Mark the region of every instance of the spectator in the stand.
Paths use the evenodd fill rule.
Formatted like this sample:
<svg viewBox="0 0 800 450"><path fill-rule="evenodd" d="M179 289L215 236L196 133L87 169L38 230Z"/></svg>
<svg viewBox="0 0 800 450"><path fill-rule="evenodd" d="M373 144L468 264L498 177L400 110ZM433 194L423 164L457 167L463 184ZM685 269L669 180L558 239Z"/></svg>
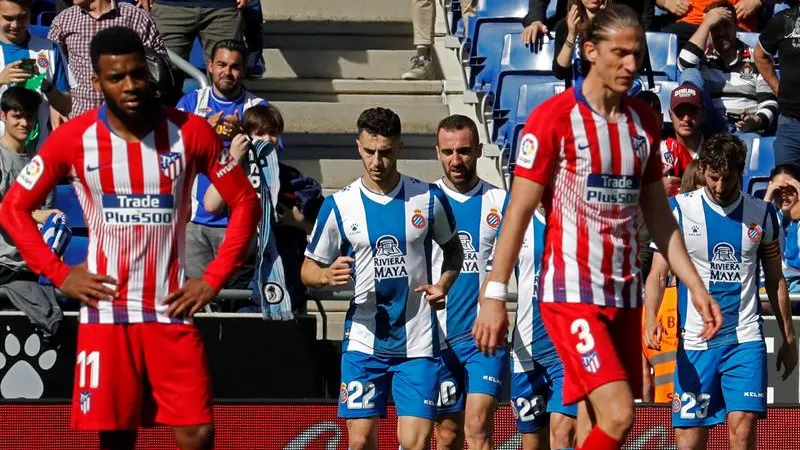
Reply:
<svg viewBox="0 0 800 450"><path fill-rule="evenodd" d="M244 29L243 33L247 48L246 63L246 73L248 78L258 78L262 76L265 71L265 62L263 58L263 37L262 33L263 15L262 11L261 0L250 0L248 6L242 11Z"/></svg>
<svg viewBox="0 0 800 450"><path fill-rule="evenodd" d="M103 104L103 95L96 91L92 84L92 67L89 48L91 40L100 30L116 26L123 26L134 30L141 37L145 47L161 57L167 59L166 49L153 21L148 13L130 3L113 0L74 0L74 5L68 8L54 18L47 37L58 45L66 58L71 74L75 76L76 87L71 91L72 107L69 116L74 117Z"/></svg>
<svg viewBox="0 0 800 450"><path fill-rule="evenodd" d="M705 20L705 15L710 5L721 2L717 0L657 0L658 5L664 9L670 11L678 17L677 21L664 27L663 32L676 34L678 38L679 49L684 46ZM744 31L755 32L759 31L760 11L762 4L762 0L727 0L723 2L731 5L734 10L734 16L738 22L738 26ZM702 44L701 48L706 47Z"/></svg>
<svg viewBox="0 0 800 450"><path fill-rule="evenodd" d="M0 290L13 306L24 312L47 341L57 333L63 314L57 302L53 286L39 286L39 276L30 270L6 231L0 227ZM7 88L0 99L0 121L4 126L4 131L0 140L0 198L4 197L11 186L18 177L28 177L26 166L31 160L36 152L26 144L37 123L36 117L42 100L39 94L31 90L16 86ZM60 214L59 210L53 209L54 196L51 192L42 208L31 213L34 220L40 224L45 224L52 214ZM63 247L54 249L63 251Z"/></svg>
<svg viewBox="0 0 800 450"><path fill-rule="evenodd" d="M0 0L0 47L2 54L0 61L0 92L13 85L18 84L41 93L44 101L40 103L29 145L38 147L49 134L50 124L50 109L51 105L60 115L68 115L71 109L70 84L66 62L58 48L52 41L38 36L31 35L28 31L31 13L31 0Z"/></svg>
<svg viewBox="0 0 800 450"><path fill-rule="evenodd" d="M434 41L434 30L436 15L436 8L434 0L411 0L413 32L413 43L417 53L411 58L411 66L408 71L402 74L401 78L405 80L424 80L433 78L434 70L432 60L432 49Z"/></svg>
<svg viewBox="0 0 800 450"><path fill-rule="evenodd" d="M772 170L768 187L764 197L764 201L773 203L778 210L785 239L783 247L784 275L790 293L800 293L800 197L800 165L794 164L782 164L777 166Z"/></svg>
<svg viewBox="0 0 800 450"><path fill-rule="evenodd" d="M210 59L212 51L218 42L228 40L242 40L243 27L242 10L246 8L249 1L261 1L255 0L139 0L139 4L145 9L151 12L154 19L167 47L181 57L188 60L195 39L199 36L205 53L206 59Z"/></svg>
<svg viewBox="0 0 800 450"><path fill-rule="evenodd" d="M665 178L674 179L679 183L691 163L696 160L703 140L701 125L705 119L706 113L702 94L698 88L691 84L681 84L672 92L670 100L670 116L676 136L665 139L662 148L662 161ZM677 188L673 191L668 193L669 197L677 194Z"/></svg>
<svg viewBox="0 0 800 450"><path fill-rule="evenodd" d="M548 7L552 0L529 0L529 8L528 13L523 20L524 27L523 36L523 41L527 44L531 44L544 34L549 32L549 27L568 16L568 4L576 0L557 0L557 4L555 9L555 13L551 18L546 17ZM641 21L646 30L649 27L653 17L656 0L617 0L612 3L619 4L624 4L633 8L640 16ZM609 4L612 2L604 2Z"/></svg>
<svg viewBox="0 0 800 450"><path fill-rule="evenodd" d="M775 95L756 67L753 57L753 50L736 37L737 9L725 0L720 0L709 4L704 19L679 54L679 67L682 71L680 78L681 83L692 83L703 91L707 103L706 120L703 127L707 135L726 130L744 132L766 132L773 128L778 116L778 103Z"/></svg>
<svg viewBox="0 0 800 450"><path fill-rule="evenodd" d="M787 1L792 7L779 13L769 20L761 34L756 49L756 66L772 89L778 96L778 103L780 114L774 146L775 160L776 164L791 163L800 163L800 85L798 81L800 77L800 8L797 0ZM777 76L772 57L780 54L781 81Z"/></svg>
<svg viewBox="0 0 800 450"><path fill-rule="evenodd" d="M582 49L582 36L585 29L594 16L607 5L614 2L611 0L571 0L566 18L561 19L555 26L555 51L552 69L556 78L565 81L567 87L571 86L573 82L586 75L589 69L588 61L584 61Z"/></svg>
<svg viewBox="0 0 800 450"><path fill-rule="evenodd" d="M211 86L197 90L185 95L177 104L178 109L205 117L221 139L226 149L231 148L234 137L241 132L240 119L248 108L267 102L243 88L245 65L244 60L246 51L243 41L224 40L216 43L212 51L207 67L212 79ZM228 223L227 211L212 214L204 209L204 196L211 183L207 176L200 174L196 179L192 191L192 215L186 231L186 274L190 277L198 277L203 274L207 265L214 257L225 235ZM248 256L248 263L230 280L229 287L243 289L247 287L253 272L252 257ZM256 246L254 241L251 247L251 256ZM243 145L246 151L246 141L236 143Z"/></svg>

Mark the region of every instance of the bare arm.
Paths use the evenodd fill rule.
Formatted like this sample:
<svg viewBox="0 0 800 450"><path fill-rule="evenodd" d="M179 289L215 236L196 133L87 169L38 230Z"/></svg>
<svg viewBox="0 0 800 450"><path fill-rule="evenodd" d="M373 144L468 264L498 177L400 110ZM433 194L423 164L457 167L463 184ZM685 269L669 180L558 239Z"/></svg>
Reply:
<svg viewBox="0 0 800 450"><path fill-rule="evenodd" d="M349 265L355 261L352 257L341 256L329 265L323 265L313 259L306 257L301 269L301 281L307 286L313 289L318 289L326 287L341 287L346 285L351 277L352 270Z"/></svg>
<svg viewBox="0 0 800 450"><path fill-rule="evenodd" d="M643 383L642 402L653 402L654 396L654 383L652 371L652 367L649 362L645 354L642 352L642 379Z"/></svg>
<svg viewBox="0 0 800 450"><path fill-rule="evenodd" d="M721 326L722 322L721 310L715 300L710 296L687 253L682 237L670 209L661 183L650 183L642 188L642 194L640 200L640 206L647 226L653 239L675 274L691 292L694 305L703 317L704 325L699 337L707 340L713 337Z"/></svg>
<svg viewBox="0 0 800 450"><path fill-rule="evenodd" d="M760 257L765 277L766 291L782 336L783 342L777 356L777 371L783 364L784 370L782 377L785 381L797 366L798 354L796 339L792 321L792 315L787 284L782 272L782 266L780 246L776 240L768 243L763 244L759 250Z"/></svg>
<svg viewBox="0 0 800 450"><path fill-rule="evenodd" d="M647 346L656 350L660 349L660 341L663 330L658 321L658 314L663 298L669 273L669 266L664 258L658 251L654 253L650 272L646 281L644 294L645 310L645 321L644 338Z"/></svg>
<svg viewBox="0 0 800 450"><path fill-rule="evenodd" d="M760 42L755 46L754 61L757 69L765 81L776 95L778 95L779 89L779 80L777 75L772 57L765 52L761 46Z"/></svg>
<svg viewBox="0 0 800 450"><path fill-rule="evenodd" d="M72 104L70 94L61 92L56 87L52 87L49 92L46 92L45 95L51 107L63 116L69 116L72 108Z"/></svg>

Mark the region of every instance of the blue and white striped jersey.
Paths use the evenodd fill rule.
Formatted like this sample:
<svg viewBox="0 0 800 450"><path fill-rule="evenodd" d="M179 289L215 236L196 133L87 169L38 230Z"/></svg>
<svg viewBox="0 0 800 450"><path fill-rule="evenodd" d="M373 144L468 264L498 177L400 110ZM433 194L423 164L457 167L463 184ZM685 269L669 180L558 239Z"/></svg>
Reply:
<svg viewBox="0 0 800 450"><path fill-rule="evenodd" d="M477 313L480 288L486 274L486 268L501 220L508 192L482 180L469 192L461 193L448 187L443 180L435 182L447 196L455 217L457 231L464 253L464 260L460 274L451 288L446 301L446 308L437 312L440 330L440 342L458 342L465 339L471 339L471 330ZM440 277L443 254L442 249L435 245L433 252L433 282L437 283Z"/></svg>
<svg viewBox="0 0 800 450"><path fill-rule="evenodd" d="M743 193L730 205L721 207L709 199L704 188L696 191L679 195L670 199L670 204L683 235L689 255L710 293L717 301L722 309L723 324L716 336L707 342L701 341L699 337L703 324L701 317L691 302L691 294L682 283L678 283L678 311L681 330L681 341L684 348L690 350L701 350L725 345L762 340L762 323L758 293L758 250L761 244L779 240L781 232L776 212L772 205Z"/></svg>
<svg viewBox="0 0 800 450"><path fill-rule="evenodd" d="M414 291L417 287L432 283L432 249L449 241L455 235L455 220L447 198L437 186L403 175L397 187L385 195L373 193L365 187L360 179L324 200L309 244L305 253L307 257L325 265L333 263L340 255L349 255L355 259L354 269L355 293L346 317L343 351L355 351L389 357L427 357L438 356L437 325L435 315L422 294Z"/></svg>
<svg viewBox="0 0 800 450"><path fill-rule="evenodd" d="M558 356L551 340L543 324L538 304L539 273L542 253L544 249L545 217L537 210L527 228L525 233L516 268L518 297L515 326L512 337L512 373L519 373L533 371L535 366L534 361L541 365L547 365L558 360Z"/></svg>

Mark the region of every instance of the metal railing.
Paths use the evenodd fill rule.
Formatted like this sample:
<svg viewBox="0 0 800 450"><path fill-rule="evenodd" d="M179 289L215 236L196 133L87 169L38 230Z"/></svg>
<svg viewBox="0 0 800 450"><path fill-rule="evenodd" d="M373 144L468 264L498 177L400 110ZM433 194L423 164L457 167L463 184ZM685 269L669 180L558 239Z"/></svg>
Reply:
<svg viewBox="0 0 800 450"><path fill-rule="evenodd" d="M208 80L206 74L200 71L195 67L172 51L167 48L167 53L173 65L198 82L201 88L205 88L209 86Z"/></svg>

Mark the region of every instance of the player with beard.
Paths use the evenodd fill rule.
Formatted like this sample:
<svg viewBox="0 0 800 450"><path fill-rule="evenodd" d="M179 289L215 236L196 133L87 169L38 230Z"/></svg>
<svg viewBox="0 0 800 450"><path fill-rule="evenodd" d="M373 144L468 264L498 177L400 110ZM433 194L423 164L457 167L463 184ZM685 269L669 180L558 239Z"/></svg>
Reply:
<svg viewBox="0 0 800 450"><path fill-rule="evenodd" d="M497 355L484 355L477 348L471 336L471 330L477 313L480 288L506 202L507 192L482 180L477 175L477 162L482 153L477 127L471 119L462 115L452 115L442 120L437 127L437 156L442 164L445 176L436 182L448 198L456 220L457 231L464 253L464 259L461 271L447 297L445 309L437 311L440 328L441 360L439 372L440 394L436 432L438 449L462 449L465 434L470 449L492 449L493 416L507 373L508 356L504 348L499 348ZM443 253L439 246L433 246L433 282L438 281Z"/></svg>
<svg viewBox="0 0 800 450"><path fill-rule="evenodd" d="M266 101L254 95L242 86L245 75L245 45L239 40L223 40L214 45L207 68L212 80L212 85L186 94L177 104L177 109L205 117L223 141L224 149L229 149L235 136L241 133L240 122L245 110L257 105L267 105ZM187 254L187 276L194 277L201 276L205 268L214 257L225 235L228 224L228 212L224 210L218 213L207 211L204 206L204 196L211 186L209 178L201 174L197 178L192 191L192 212L187 230L186 250ZM255 247L254 241L248 256L246 269L239 272L232 278L231 287L247 289L252 276ZM257 178L259 174L250 174Z"/></svg>
<svg viewBox="0 0 800 450"><path fill-rule="evenodd" d="M99 32L90 43L94 88L103 93L106 104L71 120L57 129L21 173L3 200L0 224L11 237L31 269L50 278L67 296L83 302L80 312L72 423L79 430L99 430L102 449L134 449L137 426L156 423L173 426L178 446L183 450L212 448L211 383L201 336L190 318L210 302L241 263L261 214L255 192L234 159L225 153L212 129L202 118L158 105L150 93L144 46L134 30L114 26ZM230 209L230 223L224 243L201 277L185 279L183 241L192 181L197 173L205 173L221 194ZM69 176L85 214L89 235L87 264L69 268L46 247L31 215L57 183Z"/></svg>

